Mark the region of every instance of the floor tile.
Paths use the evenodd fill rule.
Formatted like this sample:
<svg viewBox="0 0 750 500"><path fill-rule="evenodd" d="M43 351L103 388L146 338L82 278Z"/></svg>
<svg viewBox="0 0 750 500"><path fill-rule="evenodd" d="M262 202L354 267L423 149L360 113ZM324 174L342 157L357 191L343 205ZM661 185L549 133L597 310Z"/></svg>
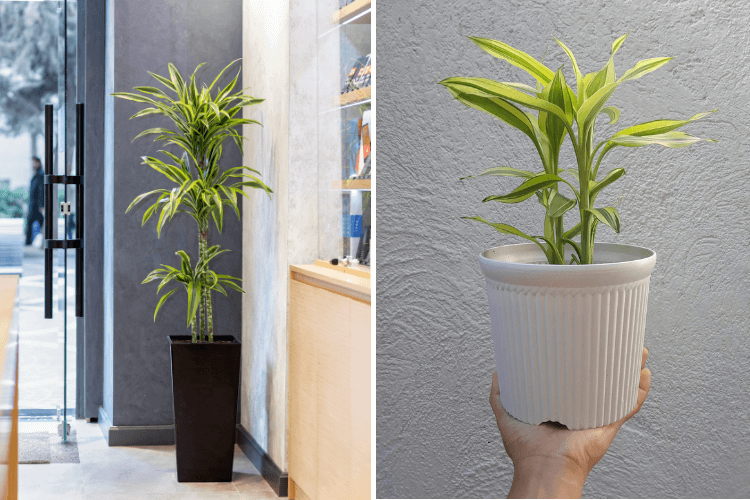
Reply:
<svg viewBox="0 0 750 500"><path fill-rule="evenodd" d="M233 481L224 483L179 483L176 478L176 464L173 446L108 447L97 424L88 424L81 419L70 423L75 429L78 437L80 464L19 465L19 499L31 499L58 500L121 500L210 500L217 499L238 500L279 498L238 446L235 448Z"/></svg>

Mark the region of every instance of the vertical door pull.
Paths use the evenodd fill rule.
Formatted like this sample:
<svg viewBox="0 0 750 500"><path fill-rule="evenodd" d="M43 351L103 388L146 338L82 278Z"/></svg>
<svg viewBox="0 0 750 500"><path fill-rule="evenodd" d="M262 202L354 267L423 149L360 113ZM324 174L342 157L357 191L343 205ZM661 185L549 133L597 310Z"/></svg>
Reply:
<svg viewBox="0 0 750 500"><path fill-rule="evenodd" d="M53 157L53 105L45 105L45 219L44 223L45 279L45 318L52 318L53 249L76 249L76 317L83 317L83 276L84 268L83 263L84 205L83 178L84 156L83 150L84 144L84 104L77 104L77 146L76 155L77 175L53 175ZM57 184L77 186L76 199L76 212L78 219L76 223L76 239L53 239L53 206L55 195L53 186ZM60 206L61 214L67 217L71 215L71 202L62 202Z"/></svg>

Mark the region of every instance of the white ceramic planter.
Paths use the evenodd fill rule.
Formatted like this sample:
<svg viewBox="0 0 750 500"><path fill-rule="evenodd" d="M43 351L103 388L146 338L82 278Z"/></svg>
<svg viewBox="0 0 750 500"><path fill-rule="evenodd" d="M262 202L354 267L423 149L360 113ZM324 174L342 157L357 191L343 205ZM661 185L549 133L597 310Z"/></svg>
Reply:
<svg viewBox="0 0 750 500"><path fill-rule="evenodd" d="M574 430L603 426L618 420L629 413L636 403L645 326L649 280L656 258L655 252L644 248L618 244L596 243L594 253L595 263L591 265L547 265L545 255L537 245L530 243L492 248L483 252L479 259L486 281L501 401L505 409L517 419L534 425L547 421L557 421Z"/></svg>

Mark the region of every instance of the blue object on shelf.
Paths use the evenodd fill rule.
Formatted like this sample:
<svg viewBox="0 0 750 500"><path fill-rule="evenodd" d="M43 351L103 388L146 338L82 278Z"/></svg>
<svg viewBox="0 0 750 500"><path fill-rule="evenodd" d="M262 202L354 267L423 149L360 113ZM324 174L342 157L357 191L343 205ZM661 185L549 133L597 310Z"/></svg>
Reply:
<svg viewBox="0 0 750 500"><path fill-rule="evenodd" d="M354 238L358 238L362 236L363 222L362 215L350 215L351 222L350 223L350 228L351 232L350 237Z"/></svg>

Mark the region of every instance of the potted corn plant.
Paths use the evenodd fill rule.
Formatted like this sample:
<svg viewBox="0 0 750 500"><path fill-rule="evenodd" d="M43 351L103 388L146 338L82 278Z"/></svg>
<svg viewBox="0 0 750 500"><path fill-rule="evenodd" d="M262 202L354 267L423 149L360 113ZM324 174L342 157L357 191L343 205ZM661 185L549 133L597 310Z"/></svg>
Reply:
<svg viewBox="0 0 750 500"><path fill-rule="evenodd" d="M619 233L621 225L616 205L596 206L597 195L626 173L622 166L599 172L603 161L614 148L658 145L670 148L686 147L703 140L676 130L711 113L700 113L686 119L661 119L629 126L604 139L595 136L596 120L603 114L613 125L619 120L620 110L606 103L621 84L640 78L670 62L670 57L647 58L617 77L613 58L628 34L615 39L608 62L598 71L583 75L572 52L560 40L556 41L569 57L576 80L573 89L567 82L561 68L555 72L526 53L497 40L469 37L479 48L529 73L536 85L476 78L453 77L440 81L460 104L488 113L529 136L540 158L542 170L538 172L499 165L470 178L508 176L524 179L518 187L507 194L487 196L482 202L518 203L534 197L544 212L542 235L529 235L506 223L490 221L478 216L464 217L490 226L500 232L524 238L532 243L492 247L478 257L486 282L501 403L512 416L531 425L554 420L574 430L604 426L625 416L636 404L650 276L656 260L655 251L635 246L594 242L598 225L605 225ZM566 136L571 142L577 168L562 169L559 162L560 150ZM578 222L564 225L565 215L578 213Z"/></svg>
<svg viewBox="0 0 750 500"><path fill-rule="evenodd" d="M166 90L149 86L134 87L138 93L116 92L113 96L151 105L131 116L159 115L168 117L174 125L173 129L153 128L144 131L134 138L155 135L154 141L181 150L181 156L162 149L163 160L150 156L143 156L143 163L163 175L170 185L138 195L128 207L129 211L147 199L152 202L142 216L142 226L153 217L157 218L156 230L159 237L163 226L177 214L186 214L196 222L198 231L198 258L194 268L186 252L179 250L180 268L165 265L151 272L142 283L159 280L157 294L166 291L157 302L154 317L170 297L182 288L187 292L187 324L191 335L169 335L175 426L175 440L178 481L232 481L232 475L241 346L241 342L230 333L214 335L211 291L227 295L227 289L243 292L240 278L219 274L210 269L211 260L230 250L209 245L209 229L212 224L222 232L225 209L232 208L239 219L238 195L247 196L244 187L262 189L271 197L272 190L262 182L260 172L245 165L221 169L222 147L227 140L232 140L242 152L244 139L237 127L260 122L238 117L244 107L264 101L234 90L241 71L223 88L215 87L222 76L238 59L224 68L209 85L198 88L195 77L201 63L186 82L173 64L169 64L169 77L151 74ZM168 286L177 284L177 288L167 291Z"/></svg>

